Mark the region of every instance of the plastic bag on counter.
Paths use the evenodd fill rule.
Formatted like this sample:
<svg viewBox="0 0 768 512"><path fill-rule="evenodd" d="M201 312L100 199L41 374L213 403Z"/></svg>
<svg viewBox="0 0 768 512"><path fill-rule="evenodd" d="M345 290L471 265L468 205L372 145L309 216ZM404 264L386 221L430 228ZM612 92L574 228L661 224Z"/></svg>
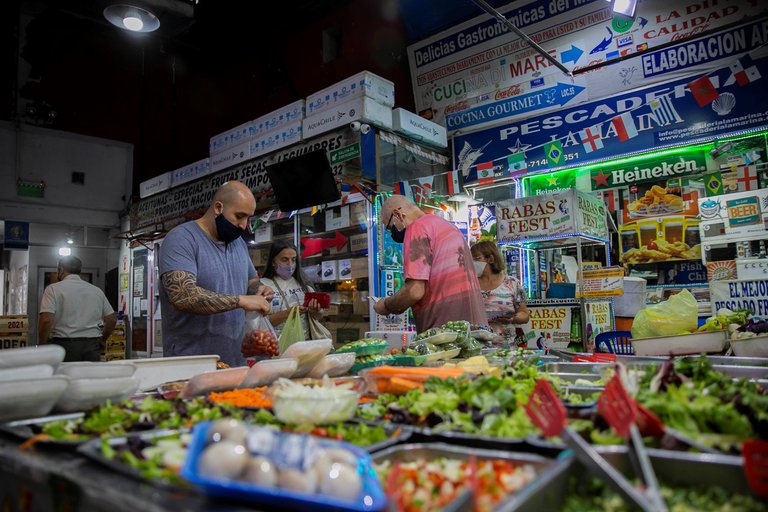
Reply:
<svg viewBox="0 0 768 512"><path fill-rule="evenodd" d="M280 359L264 360L255 363L249 370L240 384L239 388L250 388L268 385L281 378L289 378L293 376L298 367L298 361L293 358L284 358Z"/></svg>
<svg viewBox="0 0 768 512"><path fill-rule="evenodd" d="M698 305L696 299L686 288L685 289L679 293L672 296L666 301L641 309L635 317L631 330L632 338L643 338L676 335L694 331L697 327L698 319Z"/></svg>
<svg viewBox="0 0 768 512"><path fill-rule="evenodd" d="M246 312L244 335L241 346L241 352L244 357L271 357L276 356L280 353L277 336L268 318L256 312Z"/></svg>
<svg viewBox="0 0 768 512"><path fill-rule="evenodd" d="M355 362L356 354L352 352L345 353L331 354L327 355L314 366L307 376L310 378L315 378L319 379L326 375L329 377L335 377L346 374Z"/></svg>
<svg viewBox="0 0 768 512"><path fill-rule="evenodd" d="M332 340L318 340L298 342L292 345L282 353L281 358L296 358L298 362L298 367L293 376L295 378L305 377L323 357L327 355L333 348Z"/></svg>
<svg viewBox="0 0 768 512"><path fill-rule="evenodd" d="M304 329L301 320L300 308L297 306L291 309L288 316L283 325L279 340L279 348L281 353L285 352L288 347L299 341L305 341Z"/></svg>

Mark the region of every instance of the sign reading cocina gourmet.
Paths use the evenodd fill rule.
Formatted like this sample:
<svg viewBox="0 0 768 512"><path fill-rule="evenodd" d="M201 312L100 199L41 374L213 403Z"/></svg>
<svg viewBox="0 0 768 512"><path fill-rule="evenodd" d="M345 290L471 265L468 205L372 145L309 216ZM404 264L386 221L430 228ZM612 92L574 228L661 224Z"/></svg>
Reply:
<svg viewBox="0 0 768 512"><path fill-rule="evenodd" d="M670 178L693 175L707 170L703 153L682 157L678 155L667 159L657 159L631 166L603 167L591 170L591 185L593 190L622 187L632 184L666 180Z"/></svg>

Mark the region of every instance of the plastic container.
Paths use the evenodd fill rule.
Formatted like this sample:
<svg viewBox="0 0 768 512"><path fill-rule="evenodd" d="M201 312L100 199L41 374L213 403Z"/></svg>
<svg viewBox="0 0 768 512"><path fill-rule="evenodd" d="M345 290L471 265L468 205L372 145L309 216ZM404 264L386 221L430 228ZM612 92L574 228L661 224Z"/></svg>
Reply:
<svg viewBox="0 0 768 512"><path fill-rule="evenodd" d="M18 419L41 417L47 415L64 392L69 384L69 378L62 376L52 376L47 378L0 382L0 421L8 421Z"/></svg>
<svg viewBox="0 0 768 512"><path fill-rule="evenodd" d="M114 404L130 397L139 388L139 381L133 377L122 377L120 378L96 379L76 379L70 380L68 387L58 400L55 407L58 411L67 412L84 411L102 404L109 400Z"/></svg>
<svg viewBox="0 0 768 512"><path fill-rule="evenodd" d="M623 355L634 355L634 349L632 343L632 336L630 331L611 331L598 334L595 340L597 351Z"/></svg>
<svg viewBox="0 0 768 512"><path fill-rule="evenodd" d="M307 387L304 396L289 396L278 381L266 392L271 401L274 414L280 421L290 424L313 424L318 425L334 423L348 420L354 416L360 396L360 392L350 389L335 389L333 396L329 396L328 388L316 387Z"/></svg>
<svg viewBox="0 0 768 512"><path fill-rule="evenodd" d="M739 357L768 357L768 336L757 336L752 338L731 340L730 344L735 355Z"/></svg>
<svg viewBox="0 0 768 512"><path fill-rule="evenodd" d="M647 338L636 338L632 340L636 356L652 356L685 355L705 353L718 353L723 351L727 342L727 330L707 332Z"/></svg>
<svg viewBox="0 0 768 512"><path fill-rule="evenodd" d="M349 353L353 353L360 356L380 354L388 349L389 347L388 343L381 343L377 344L373 344L362 346L349 347L343 346L335 351L336 354Z"/></svg>
<svg viewBox="0 0 768 512"><path fill-rule="evenodd" d="M443 333L439 333L429 337L420 339L415 341L416 343L421 342L432 343L430 344L439 345L454 342L459 336L459 332L445 332Z"/></svg>
<svg viewBox="0 0 768 512"><path fill-rule="evenodd" d="M281 488L271 488L234 480L213 478L199 473L198 469L201 456L205 446L211 422L203 422L194 427L192 440L188 449L188 455L181 470L181 476L193 484L201 488L206 494L253 503L267 510L289 508L296 510L327 511L343 511L362 512L386 509L387 499L372 467L371 459L367 452L350 444L318 438L313 438L320 449L340 448L351 452L357 460L357 472L361 480L361 492L357 500L348 501L317 493L304 493ZM297 434L277 434L283 436Z"/></svg>
<svg viewBox="0 0 768 512"><path fill-rule="evenodd" d="M58 374L67 376L73 379L90 379L113 378L129 377L133 376L136 371L136 366L127 362L120 365L114 365L105 363L93 362L68 362L60 364L56 372Z"/></svg>
<svg viewBox="0 0 768 512"><path fill-rule="evenodd" d="M271 384L280 378L289 378L295 374L298 367L298 361L294 358L279 359L263 360L256 363L250 368L245 377L239 385L240 388L252 388Z"/></svg>
<svg viewBox="0 0 768 512"><path fill-rule="evenodd" d="M219 359L219 355L200 355L194 356L163 357L142 359L134 359L127 361L117 361L109 362L110 365L135 365L136 369L133 376L140 381L139 389L143 391L154 390L160 385L167 382L190 379L196 375L204 372L216 370L216 363Z"/></svg>
<svg viewBox="0 0 768 512"><path fill-rule="evenodd" d="M0 368L17 368L22 366L26 366L40 364L46 364L50 365L55 369L63 360L65 356L65 350L62 346L53 344L31 347L0 350Z"/></svg>
<svg viewBox="0 0 768 512"><path fill-rule="evenodd" d="M49 377L53 375L53 366L46 364L24 366L17 368L4 368L0 369L0 381L14 381L28 379L36 379Z"/></svg>
<svg viewBox="0 0 768 512"><path fill-rule="evenodd" d="M326 355L308 374L308 378L322 378L325 374L329 377L336 377L346 374L355 362L356 354L352 353L338 353Z"/></svg>
<svg viewBox="0 0 768 512"><path fill-rule="evenodd" d="M298 342L291 345L280 356L281 359L290 358L295 358L298 363L297 369L293 376L294 378L305 377L318 362L333 349L333 345L332 340L328 339L317 340Z"/></svg>
<svg viewBox="0 0 768 512"><path fill-rule="evenodd" d="M425 356L425 362L430 362L441 361L451 359L456 357L461 353L461 348L458 348L450 350L432 353Z"/></svg>
<svg viewBox="0 0 768 512"><path fill-rule="evenodd" d="M362 370L366 369L385 365L392 364L393 359L383 359L358 363L355 363L349 370L349 374L356 374Z"/></svg>
<svg viewBox="0 0 768 512"><path fill-rule="evenodd" d="M211 392L217 392L235 389L240 386L250 369L248 366L206 372L193 376L184 387L181 392L181 397L191 397L200 395L204 395Z"/></svg>

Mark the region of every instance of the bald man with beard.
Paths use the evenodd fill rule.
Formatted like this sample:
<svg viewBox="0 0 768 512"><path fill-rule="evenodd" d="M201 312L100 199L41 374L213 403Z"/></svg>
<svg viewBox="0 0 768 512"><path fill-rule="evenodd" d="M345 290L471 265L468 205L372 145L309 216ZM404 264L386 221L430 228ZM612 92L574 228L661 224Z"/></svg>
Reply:
<svg viewBox="0 0 768 512"><path fill-rule="evenodd" d="M400 195L392 195L384 202L381 212L381 222L391 233L393 240L404 245L403 262L405 283L394 295L376 303L374 309L378 315L401 314L411 306L417 330L422 332L432 327L440 326L449 321L465 320L473 324L488 324L477 276L474 270L473 259L466 241L456 226L436 215L427 215L412 200Z"/></svg>
<svg viewBox="0 0 768 512"><path fill-rule="evenodd" d="M258 276L249 256L246 243L240 236L247 230L249 220L255 210L255 198L250 189L239 181L230 181L221 186L214 195L211 205L200 219L182 224L172 229L160 245L159 254L159 268L162 284L160 291L164 356L178 356L218 354L222 362L232 366L244 366L246 362L241 352L245 311L256 311L263 314L269 313L273 290L259 285ZM257 290L256 294L248 294L248 288Z"/></svg>

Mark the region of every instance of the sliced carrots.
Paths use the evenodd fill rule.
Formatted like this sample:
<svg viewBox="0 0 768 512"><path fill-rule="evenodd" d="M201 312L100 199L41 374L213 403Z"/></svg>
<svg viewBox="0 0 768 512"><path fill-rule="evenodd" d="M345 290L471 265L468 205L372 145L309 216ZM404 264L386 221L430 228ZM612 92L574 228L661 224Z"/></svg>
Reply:
<svg viewBox="0 0 768 512"><path fill-rule="evenodd" d="M397 395L401 395L415 389L424 389L423 383L430 377L435 377L440 379L455 378L459 377L466 372L460 368L431 368L381 366L370 369L368 373L368 378L373 382L378 393L388 393Z"/></svg>
<svg viewBox="0 0 768 512"><path fill-rule="evenodd" d="M221 392L213 392L209 394L210 400L217 403L222 402L229 403L237 407L272 408L271 402L265 393L268 387L264 386L263 387L238 389Z"/></svg>
<svg viewBox="0 0 768 512"><path fill-rule="evenodd" d="M20 450L28 450L34 447L34 445L42 441L49 439L49 435L45 433L39 433L26 440L18 446Z"/></svg>

